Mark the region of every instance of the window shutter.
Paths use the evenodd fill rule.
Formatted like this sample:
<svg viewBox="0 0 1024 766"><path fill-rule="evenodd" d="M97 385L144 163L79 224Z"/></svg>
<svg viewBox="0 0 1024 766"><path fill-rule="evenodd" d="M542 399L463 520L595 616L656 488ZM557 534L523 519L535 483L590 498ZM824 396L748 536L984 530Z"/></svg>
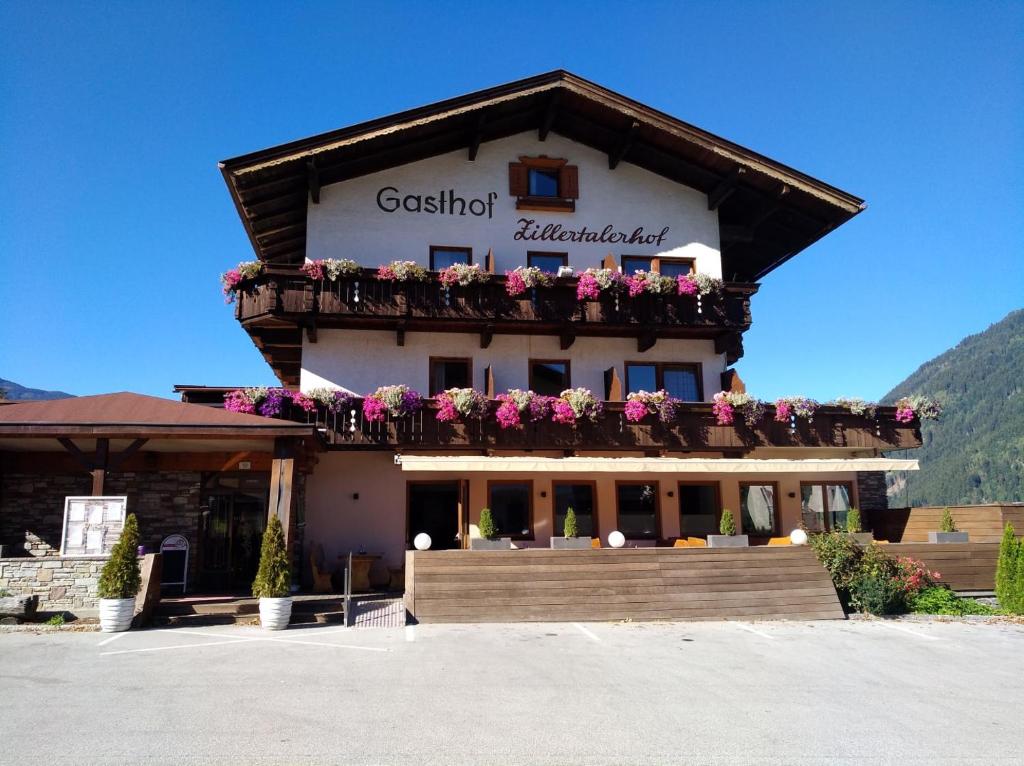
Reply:
<svg viewBox="0 0 1024 766"><path fill-rule="evenodd" d="M605 394L605 401L616 402L622 401L622 385L618 375L617 368L613 366L604 372Z"/></svg>
<svg viewBox="0 0 1024 766"><path fill-rule="evenodd" d="M568 199L579 199L578 167L566 165L560 168L559 176L560 197Z"/></svg>
<svg viewBox="0 0 1024 766"><path fill-rule="evenodd" d="M528 196L528 174L527 165L520 163L509 163L509 192L512 196L519 197L523 197Z"/></svg>

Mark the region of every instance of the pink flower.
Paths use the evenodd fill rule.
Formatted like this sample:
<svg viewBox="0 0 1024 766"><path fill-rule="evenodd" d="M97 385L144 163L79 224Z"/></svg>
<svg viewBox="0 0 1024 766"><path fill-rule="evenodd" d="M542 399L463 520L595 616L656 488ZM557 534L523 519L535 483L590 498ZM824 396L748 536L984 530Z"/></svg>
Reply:
<svg viewBox="0 0 1024 766"><path fill-rule="evenodd" d="M695 296L698 292L698 288L696 283L690 275L679 275L677 278L677 289L679 295Z"/></svg>
<svg viewBox="0 0 1024 766"><path fill-rule="evenodd" d="M506 395L502 394L497 397L501 403L498 407L495 414L498 422L502 429L514 428L521 425L521 419L518 407L514 401Z"/></svg>
<svg viewBox="0 0 1024 766"><path fill-rule="evenodd" d="M787 423L789 422L792 414L792 409L789 403L779 399L776 403L775 421Z"/></svg>
<svg viewBox="0 0 1024 766"><path fill-rule="evenodd" d="M225 299L225 303L231 303L234 301L236 289L242 280L242 275L238 269L232 269L221 275L222 288Z"/></svg>
<svg viewBox="0 0 1024 766"><path fill-rule="evenodd" d="M552 420L557 423L570 425L576 423L576 415L571 405L566 401L562 399L555 399L552 403Z"/></svg>
<svg viewBox="0 0 1024 766"><path fill-rule="evenodd" d="M312 279L316 280L320 280L324 279L323 260L317 259L303 264L300 268L301 272Z"/></svg>
<svg viewBox="0 0 1024 766"><path fill-rule="evenodd" d="M600 289L598 281L594 275L585 272L578 278L577 289L577 299L581 301L586 300L595 300L599 298L600 294Z"/></svg>
<svg viewBox="0 0 1024 766"><path fill-rule="evenodd" d="M225 409L232 412L247 414L255 414L255 406L246 394L244 390L236 390L229 393L225 396Z"/></svg>
<svg viewBox="0 0 1024 766"><path fill-rule="evenodd" d="M635 297L643 293L646 288L646 281L644 276L639 272L625 279L628 287L628 293L630 297Z"/></svg>
<svg viewBox="0 0 1024 766"><path fill-rule="evenodd" d="M915 413L913 409L904 407L898 407L895 416L896 421L902 423L910 423L914 418Z"/></svg>
<svg viewBox="0 0 1024 766"><path fill-rule="evenodd" d="M523 278L519 272L515 271L506 271L506 291L510 296L515 297L525 292L527 287Z"/></svg>
<svg viewBox="0 0 1024 766"><path fill-rule="evenodd" d="M363 401L362 407L364 418L369 422L382 422L386 419L387 409L386 405L378 399L368 395Z"/></svg>
<svg viewBox="0 0 1024 766"><path fill-rule="evenodd" d="M390 265L378 267L377 275L377 279L384 280L397 280L397 275L394 270Z"/></svg>
<svg viewBox="0 0 1024 766"><path fill-rule="evenodd" d="M641 422L648 413L648 409L645 403L639 399L631 399L626 402L624 409L626 419L632 422Z"/></svg>
<svg viewBox="0 0 1024 766"><path fill-rule="evenodd" d="M734 413L732 405L724 401L714 402L713 411L716 417L718 425L732 425L734 418Z"/></svg>
<svg viewBox="0 0 1024 766"><path fill-rule="evenodd" d="M300 392L291 393L291 398L293 403L302 410L308 413L315 413L317 409L316 401L310 397Z"/></svg>
<svg viewBox="0 0 1024 766"><path fill-rule="evenodd" d="M436 419L442 422L450 422L458 420L459 414L456 408L452 397L445 393L437 394L436 400L438 407Z"/></svg>

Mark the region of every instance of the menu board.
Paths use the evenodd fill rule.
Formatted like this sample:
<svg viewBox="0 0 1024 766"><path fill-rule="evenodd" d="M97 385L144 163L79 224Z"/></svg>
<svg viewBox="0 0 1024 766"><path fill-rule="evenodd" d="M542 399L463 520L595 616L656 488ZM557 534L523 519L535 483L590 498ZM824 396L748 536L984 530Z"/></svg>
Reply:
<svg viewBox="0 0 1024 766"><path fill-rule="evenodd" d="M62 536L61 556L105 556L110 554L113 547L120 537L126 516L127 496L67 496L65 500L64 520Z"/></svg>

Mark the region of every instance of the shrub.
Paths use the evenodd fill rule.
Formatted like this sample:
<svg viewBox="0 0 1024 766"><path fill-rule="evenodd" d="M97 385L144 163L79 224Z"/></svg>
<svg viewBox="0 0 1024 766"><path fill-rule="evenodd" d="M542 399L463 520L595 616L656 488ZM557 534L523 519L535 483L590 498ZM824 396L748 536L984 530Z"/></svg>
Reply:
<svg viewBox="0 0 1024 766"><path fill-rule="evenodd" d="M478 527L481 537L485 539L490 540L496 536L497 532L493 519L491 511L488 507L481 510Z"/></svg>
<svg viewBox="0 0 1024 766"><path fill-rule="evenodd" d="M277 516L272 516L263 535L258 571L252 587L252 593L255 598L282 598L290 595L290 569L281 522Z"/></svg>
<svg viewBox="0 0 1024 766"><path fill-rule="evenodd" d="M1024 615L1024 544L1018 541L1017 548L1018 550L1014 576L1010 589L1009 602L1005 607L1011 614Z"/></svg>
<svg viewBox="0 0 1024 766"><path fill-rule="evenodd" d="M895 579L884 575L871 573L864 573L856 579L851 590L851 603L860 611L875 615L886 615L904 613L907 608L906 594Z"/></svg>
<svg viewBox="0 0 1024 766"><path fill-rule="evenodd" d="M63 626L65 623L65 617L63 613L59 613L53 615L47 620L45 624L51 626Z"/></svg>
<svg viewBox="0 0 1024 766"><path fill-rule="evenodd" d="M578 536L578 527L576 515L573 508L569 507L567 510L564 525L563 533L566 538L574 538Z"/></svg>
<svg viewBox="0 0 1024 766"><path fill-rule="evenodd" d="M836 589L844 603L849 603L850 590L859 573L860 563L863 553L859 546L846 535L833 532L809 535L809 544L819 560L831 576Z"/></svg>
<svg viewBox="0 0 1024 766"><path fill-rule="evenodd" d="M947 506L943 512L940 523L940 531L946 533L954 532L958 531L949 509Z"/></svg>
<svg viewBox="0 0 1024 766"><path fill-rule="evenodd" d="M852 507L847 511L846 527L846 531L851 534L860 533L862 530L861 514L858 508Z"/></svg>
<svg viewBox="0 0 1024 766"><path fill-rule="evenodd" d="M922 589L911 599L909 605L912 611L916 613L959 616L966 615L989 615L998 614L998 610L972 599L960 598L947 587L943 586L933 586Z"/></svg>
<svg viewBox="0 0 1024 766"><path fill-rule="evenodd" d="M1013 590L1020 558L1021 546L1015 535L1015 531L1013 525L1007 522L1000 545L996 576L996 594L1001 606L1008 611L1015 612L1013 608L1014 595Z"/></svg>
<svg viewBox="0 0 1024 766"><path fill-rule="evenodd" d="M726 509L722 511L719 527L720 534L730 536L735 535L737 531L733 515L730 510Z"/></svg>
<svg viewBox="0 0 1024 766"><path fill-rule="evenodd" d="M137 554L139 539L138 524L135 514L129 514L126 519L119 539L112 549L110 558L103 567L98 584L98 597L104 599L123 599L135 597L139 590L141 582L141 576Z"/></svg>

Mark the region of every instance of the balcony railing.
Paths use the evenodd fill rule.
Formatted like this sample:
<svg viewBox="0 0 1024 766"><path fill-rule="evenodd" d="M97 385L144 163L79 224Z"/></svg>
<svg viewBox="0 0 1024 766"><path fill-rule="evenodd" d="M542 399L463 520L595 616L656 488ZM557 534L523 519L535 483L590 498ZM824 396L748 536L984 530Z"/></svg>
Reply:
<svg viewBox="0 0 1024 766"><path fill-rule="evenodd" d="M798 418L795 429L774 420L774 408L770 407L760 422L751 428L738 417L733 425L718 425L710 404L692 403L680 405L675 422L667 426L652 416L637 424L626 420L623 402L605 402L603 415L595 422L583 421L574 426L545 421L525 424L518 428L502 429L493 416L450 423L436 420L437 404L427 399L424 408L413 415L381 422L369 422L363 415L359 400L340 413L306 413L289 404L283 415L288 418L317 425L329 447L336 449L386 450L407 448L473 450L605 450L654 452L663 451L722 451L741 453L757 447L821 447L890 450L920 447L921 440L918 422L902 423L895 420L895 407L880 407L874 419L834 407L819 407L811 422Z"/></svg>
<svg viewBox="0 0 1024 766"><path fill-rule="evenodd" d="M236 317L245 325L259 325L262 320L288 320L302 326L396 329L425 329L489 333L514 332L584 335L606 335L716 338L745 331L750 325L750 297L759 286L746 283L727 283L720 295L709 295L700 300L690 296L644 294L636 297L607 295L596 301L578 301L576 295L577 278L557 278L553 286L531 289L517 297L507 295L504 276L495 275L486 283L446 288L437 281L404 283L377 279L375 270L367 269L357 276L336 281L314 280L291 269L271 269L243 286L237 296Z"/></svg>

